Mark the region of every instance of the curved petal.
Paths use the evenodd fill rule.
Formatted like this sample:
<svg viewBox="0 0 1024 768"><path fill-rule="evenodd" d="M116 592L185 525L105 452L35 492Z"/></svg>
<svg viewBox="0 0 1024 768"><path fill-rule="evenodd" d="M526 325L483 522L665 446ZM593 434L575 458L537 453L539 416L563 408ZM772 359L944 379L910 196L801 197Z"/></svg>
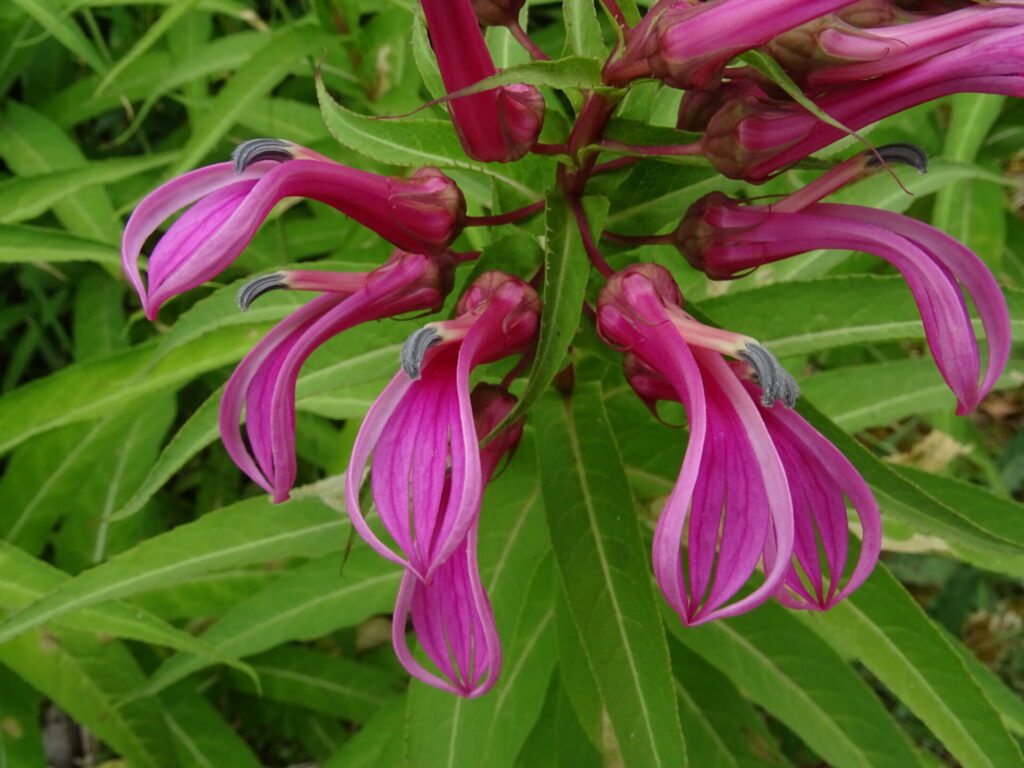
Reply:
<svg viewBox="0 0 1024 768"><path fill-rule="evenodd" d="M476 558L477 534L474 525L453 555L437 568L431 583L425 583L410 571L404 574L393 615L392 638L396 655L409 673L427 684L467 698L475 698L489 691L498 679L502 662L502 651L490 603L480 581ZM441 676L423 667L409 650L405 627L411 613L414 628L423 649Z"/></svg>
<svg viewBox="0 0 1024 768"><path fill-rule="evenodd" d="M920 221L896 213L848 205L829 204L821 206L831 215L879 225L912 241L950 272L963 287L977 311L985 333L988 349L984 378L975 392L962 398L957 412L962 415L974 409L979 401L992 389L1008 362L1011 346L1011 329L1008 307L1000 287L986 264L966 246L945 233Z"/></svg>

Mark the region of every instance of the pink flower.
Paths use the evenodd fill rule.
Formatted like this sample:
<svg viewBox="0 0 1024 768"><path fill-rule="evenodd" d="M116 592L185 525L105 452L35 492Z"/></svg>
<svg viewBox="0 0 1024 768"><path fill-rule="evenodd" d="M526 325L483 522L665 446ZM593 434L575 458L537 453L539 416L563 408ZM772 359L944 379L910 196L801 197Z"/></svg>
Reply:
<svg viewBox="0 0 1024 768"><path fill-rule="evenodd" d="M456 98L448 103L448 108L464 150L471 158L481 161L511 162L518 159L527 153L537 140L543 123L546 102L534 86L514 84ZM429 32L446 90L451 93L467 88L497 73L477 20L471 0L421 0Z"/></svg>
<svg viewBox="0 0 1024 768"><path fill-rule="evenodd" d="M240 303L244 310L258 294L274 288L315 290L324 292L280 322L243 359L227 383L221 403L219 422L223 442L231 458L251 479L272 494L274 502L286 501L296 476L295 437L295 387L300 368L312 352L329 339L347 329L364 322L413 311L438 311L451 286L454 265L451 256L413 254L397 250L385 265L367 274L292 271L255 279L240 292ZM243 407L246 415L246 442L241 431Z"/></svg>
<svg viewBox="0 0 1024 768"><path fill-rule="evenodd" d="M654 77L673 87L684 89L698 89L712 87L717 84L728 61L738 54L764 44L776 36L823 15L852 4L855 0L713 0L704 4L692 0L663 0L649 11L638 26L630 32L619 55L611 59L604 69L605 82L623 88L636 78Z"/></svg>
<svg viewBox="0 0 1024 768"><path fill-rule="evenodd" d="M234 161L201 168L167 182L144 198L132 215L126 227L122 244L122 267L142 300L147 317L154 320L161 304L169 298L197 286L221 273L244 249L276 203L289 196L302 196L324 202L367 226L402 249L429 254L445 250L461 230L465 208L463 196L453 181L436 169L424 167L407 180L376 175L343 166L305 148L280 140L258 139L240 145L233 154ZM186 206L191 206L166 232L150 255L147 284L142 281L137 261L146 240L168 216Z"/></svg>
<svg viewBox="0 0 1024 768"><path fill-rule="evenodd" d="M655 576L667 601L687 626L738 614L759 605L774 594L787 577L794 536L793 504L784 466L758 408L722 356L723 352L754 365L762 385L762 396L769 405L779 398L792 403L797 395L796 385L768 352L751 338L701 325L682 310L679 291L667 270L652 264L636 264L610 277L598 300L598 330L609 343L628 352L627 379L647 403L668 395L684 404L689 426L689 441L678 479L659 519L654 536L653 555ZM760 563L764 564L765 580L746 596L733 600Z"/></svg>
<svg viewBox="0 0 1024 768"><path fill-rule="evenodd" d="M1024 24L990 33L971 42L893 73L864 82L837 88L815 100L819 107L848 128L856 130L892 114L946 95L969 92L1024 96ZM724 104L709 122L701 143L703 152L717 169L726 176L756 182L764 181L774 173L844 137L844 132L825 123L799 105L745 94Z"/></svg>
<svg viewBox="0 0 1024 768"><path fill-rule="evenodd" d="M835 185L815 183L781 202L764 205L744 205L720 193L711 193L691 207L675 235L677 245L693 266L718 280L745 274L761 265L816 249L845 249L873 253L895 266L907 281L921 314L927 340L943 377L957 397L959 415L972 411L997 381L1007 361L1010 348L1010 324L1007 306L997 283L984 262L959 242L929 225L895 213L857 206L819 203L815 202ZM983 379L979 384L980 357L965 299L965 293L977 308L988 343L988 357ZM845 170L831 172L843 176Z"/></svg>
<svg viewBox="0 0 1024 768"><path fill-rule="evenodd" d="M474 366L526 351L534 342L539 322L540 301L533 289L516 277L495 271L481 275L460 299L454 319L429 324L409 337L402 354L402 367L370 409L356 439L346 480L346 504L355 528L379 554L408 568L427 583L436 571L460 545L479 512L483 481L468 378ZM403 554L399 555L381 541L364 520L359 497L363 469L372 456L371 483L374 500L384 526Z"/></svg>
<svg viewBox="0 0 1024 768"><path fill-rule="evenodd" d="M474 521L462 542L448 559L437 568L429 584L410 571L405 572L399 591L392 623L393 643L397 657L409 673L423 682L467 698L475 698L489 691L498 678L502 660L501 647L490 604L481 582L476 558L477 521ZM481 439L491 432L512 409L516 399L500 388L486 384L478 384L471 396L477 438ZM481 483L487 485L502 457L514 451L521 437L523 424L519 421L503 431L480 451ZM424 668L410 653L406 635L406 624L410 613L416 634L423 649L443 677ZM450 478L446 478L446 491L450 491Z"/></svg>
<svg viewBox="0 0 1024 768"><path fill-rule="evenodd" d="M836 18L825 17L768 42L765 47L790 73L801 77L808 86L819 87L848 83L888 74L984 38L994 30L1024 24L1024 7L995 6L991 7L974 6L901 24L864 29L843 22Z"/></svg>

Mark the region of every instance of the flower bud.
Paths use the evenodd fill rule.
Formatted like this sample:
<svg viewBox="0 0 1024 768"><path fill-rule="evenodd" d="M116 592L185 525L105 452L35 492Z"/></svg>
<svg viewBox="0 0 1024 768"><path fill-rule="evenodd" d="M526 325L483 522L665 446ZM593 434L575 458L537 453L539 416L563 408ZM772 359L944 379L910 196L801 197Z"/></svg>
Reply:
<svg viewBox="0 0 1024 768"><path fill-rule="evenodd" d="M472 0L473 9L479 23L484 26L508 26L518 21L520 12L526 0Z"/></svg>

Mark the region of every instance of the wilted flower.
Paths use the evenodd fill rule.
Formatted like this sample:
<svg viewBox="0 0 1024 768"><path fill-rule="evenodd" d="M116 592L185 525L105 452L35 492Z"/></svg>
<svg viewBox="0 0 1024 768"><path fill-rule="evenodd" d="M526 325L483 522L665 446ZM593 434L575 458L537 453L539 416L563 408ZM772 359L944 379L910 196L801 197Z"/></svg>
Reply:
<svg viewBox="0 0 1024 768"><path fill-rule="evenodd" d="M421 253L443 252L461 230L466 206L461 192L452 180L433 167L420 169L408 179L381 176L340 165L308 149L281 140L259 139L241 144L233 154L233 162L203 167L165 183L142 200L126 226L122 244L122 266L142 300L147 317L154 320L161 304L169 298L197 286L221 273L244 249L275 204L286 197L301 196L324 202L363 224L404 250ZM146 240L172 213L191 204L190 208L172 225L156 245L149 259L147 281L143 283L137 261Z"/></svg>
<svg viewBox="0 0 1024 768"><path fill-rule="evenodd" d="M346 505L355 528L375 550L429 582L434 572L459 546L479 512L483 483L477 436L474 426L469 377L474 366L526 351L534 342L539 322L540 301L533 289L518 278L497 271L482 274L459 300L455 319L431 323L412 335L403 349L402 370L397 373L370 409L356 438L346 479ZM371 531L364 518L359 497L363 469L372 455L371 483L375 504L384 526L403 554L397 554Z"/></svg>
<svg viewBox="0 0 1024 768"><path fill-rule="evenodd" d="M425 255L396 251L385 265L367 274L290 271L259 278L244 287L239 301L244 310L259 293L277 287L323 291L320 295L281 321L246 355L227 383L220 407L220 429L225 447L233 460L252 480L272 494L275 503L287 499L296 475L295 440L295 387L300 368L312 352L329 339L360 323L408 312L439 309L452 284L453 261L450 255ZM246 415L247 444L240 430L243 408Z"/></svg>
<svg viewBox="0 0 1024 768"><path fill-rule="evenodd" d="M447 104L465 153L476 160L506 162L520 159L535 144L543 123L545 103L539 91L531 85L513 84L455 98ZM471 0L421 0L434 50L446 89L451 93L467 88L497 73L476 18Z"/></svg>

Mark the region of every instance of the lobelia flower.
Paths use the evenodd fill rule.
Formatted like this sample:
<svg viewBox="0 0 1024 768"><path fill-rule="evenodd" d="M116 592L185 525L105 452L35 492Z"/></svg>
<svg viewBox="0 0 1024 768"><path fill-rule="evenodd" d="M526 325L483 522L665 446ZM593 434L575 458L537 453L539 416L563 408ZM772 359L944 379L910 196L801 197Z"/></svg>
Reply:
<svg viewBox="0 0 1024 768"><path fill-rule="evenodd" d="M322 295L295 311L273 328L244 358L230 377L221 402L219 422L223 443L232 459L251 479L270 493L275 503L287 500L296 475L295 438L295 385L301 367L312 352L330 338L360 323L414 311L438 311L451 287L455 262L449 254L417 254L396 250L384 265L369 273L298 271L280 272L251 281L239 292L239 305L245 310L261 293L278 288L322 291ZM245 440L241 430L243 408L246 415Z"/></svg>
<svg viewBox="0 0 1024 768"><path fill-rule="evenodd" d="M430 323L410 336L402 352L402 367L368 411L354 444L346 484L346 505L356 531L381 555L404 566L426 582L462 542L478 514L483 484L478 441L474 425L469 380L471 370L477 365L524 352L533 345L539 324L540 300L535 291L518 278L499 272L484 272L459 300L454 319ZM362 472L372 453L371 479L374 502L386 530L403 554L399 555L375 535L365 521L359 498Z"/></svg>
<svg viewBox="0 0 1024 768"><path fill-rule="evenodd" d="M276 203L289 196L303 196L323 202L360 222L400 248L417 253L443 252L461 231L466 207L462 194L453 181L435 168L421 168L408 179L382 176L346 167L303 147L275 139L256 139L239 145L233 154L233 161L201 168L169 181L143 199L128 221L122 243L122 266L139 295L148 319L155 319L159 308L168 298L198 286L220 273L242 252ZM149 259L148 280L144 284L137 262L145 241L171 214L190 205L157 243Z"/></svg>
<svg viewBox="0 0 1024 768"><path fill-rule="evenodd" d="M855 0L713 0L704 4L692 0L663 0L652 8L628 35L621 51L610 59L603 72L605 83L623 88L636 78L654 77L675 88L700 89L716 86L728 61L737 54L764 44L774 37L823 15L852 4Z"/></svg>
<svg viewBox="0 0 1024 768"><path fill-rule="evenodd" d="M522 158L536 142L543 123L545 104L543 97L535 87L522 84L512 84L456 98L448 102L448 108L464 151L472 158L481 161L509 162ZM472 0L421 0L430 36L446 90L450 94L469 87L497 73L476 17Z"/></svg>
<svg viewBox="0 0 1024 768"><path fill-rule="evenodd" d="M627 378L648 406L667 389L685 406L689 428L689 440L679 476L659 519L654 535L653 554L654 573L665 598L687 626L745 612L770 598L786 580L794 541L794 511L784 466L759 411L721 354L740 358L756 369L767 404L779 399L793 403L798 393L796 385L771 354L750 338L700 324L682 310L679 290L665 268L651 264L636 264L611 276L598 297L597 320L599 333L609 343L627 352ZM765 580L746 596L732 600L747 582L762 561Z"/></svg>
<svg viewBox="0 0 1024 768"><path fill-rule="evenodd" d="M946 95L968 92L1024 96L1024 24L990 33L976 40L893 73L864 82L837 88L815 100L819 107L848 128L856 130L897 112ZM759 183L780 170L844 137L844 131L824 123L798 104L770 100L746 94L724 104L709 122L701 144L702 152L720 172L729 177Z"/></svg>
<svg viewBox="0 0 1024 768"><path fill-rule="evenodd" d="M800 78L805 85L813 88L854 82L891 73L937 55L942 54L983 38L994 30L1021 25L1024 21L1024 7L998 6L976 6L896 25L863 29L835 17L823 17L769 41L764 47L790 74Z"/></svg>
<svg viewBox="0 0 1024 768"><path fill-rule="evenodd" d="M841 249L870 252L893 264L907 280L921 315L927 339L941 374L958 399L957 414L971 412L995 384L1007 362L1010 348L1010 323L1006 302L994 277L980 258L956 240L929 225L896 213L857 206L816 202L878 161L873 154L865 153L849 160L789 197L768 205L745 205L719 192L711 193L692 205L673 237L678 248L693 266L716 280L744 275L758 266L816 249ZM979 384L980 356L965 298L965 292L978 311L987 340L988 352L984 377ZM892 160L900 156L910 163L923 163L924 153L910 145L894 145L877 150L882 158Z"/></svg>
<svg viewBox="0 0 1024 768"><path fill-rule="evenodd" d="M482 584L477 564L477 521L473 520L466 536L448 559L438 567L429 584L407 569L403 577L394 612L392 626L393 645L398 658L411 675L432 686L469 698L475 698L489 691L499 676L502 658L501 647L490 604ZM477 439L483 439L508 415L515 403L515 397L498 387L481 383L474 388L471 397ZM521 419L504 430L479 451L482 486L488 483L502 457L513 452L521 437L523 423ZM413 656L408 646L405 626L410 615L418 639L425 652L442 676L425 669ZM450 491L450 477L445 480L444 494Z"/></svg>

